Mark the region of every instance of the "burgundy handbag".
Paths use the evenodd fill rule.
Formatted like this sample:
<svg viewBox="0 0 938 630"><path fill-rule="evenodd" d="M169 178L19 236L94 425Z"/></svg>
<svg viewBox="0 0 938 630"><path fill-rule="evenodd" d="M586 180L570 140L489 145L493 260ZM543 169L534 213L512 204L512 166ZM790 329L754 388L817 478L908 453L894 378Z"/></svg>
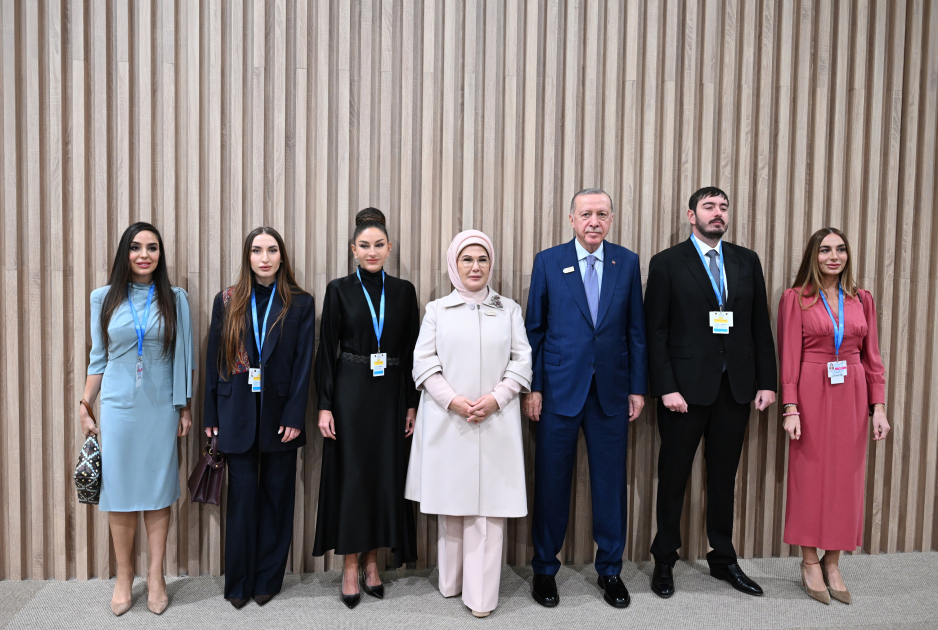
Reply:
<svg viewBox="0 0 938 630"><path fill-rule="evenodd" d="M216 505L220 504L222 484L226 461L223 455L218 451L217 436L212 436L207 444L206 449L189 478L188 485L192 502L196 502Z"/></svg>

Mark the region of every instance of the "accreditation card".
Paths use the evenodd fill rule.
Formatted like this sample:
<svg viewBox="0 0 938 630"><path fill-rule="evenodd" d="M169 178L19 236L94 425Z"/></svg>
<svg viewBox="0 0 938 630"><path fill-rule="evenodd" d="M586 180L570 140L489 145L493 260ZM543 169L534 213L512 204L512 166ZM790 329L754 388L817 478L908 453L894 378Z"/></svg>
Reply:
<svg viewBox="0 0 938 630"><path fill-rule="evenodd" d="M713 330L714 334L728 334L730 329L733 325L733 313L730 311L709 311L710 325Z"/></svg>
<svg viewBox="0 0 938 630"><path fill-rule="evenodd" d="M847 373L847 361L835 361L827 363L828 369L828 375L832 384L844 384L844 378Z"/></svg>
<svg viewBox="0 0 938 630"><path fill-rule="evenodd" d="M261 372L260 368L249 368L249 384L251 387L251 393L261 393Z"/></svg>
<svg viewBox="0 0 938 630"><path fill-rule="evenodd" d="M370 355L370 365L375 377L384 375L387 360L386 353L376 353Z"/></svg>

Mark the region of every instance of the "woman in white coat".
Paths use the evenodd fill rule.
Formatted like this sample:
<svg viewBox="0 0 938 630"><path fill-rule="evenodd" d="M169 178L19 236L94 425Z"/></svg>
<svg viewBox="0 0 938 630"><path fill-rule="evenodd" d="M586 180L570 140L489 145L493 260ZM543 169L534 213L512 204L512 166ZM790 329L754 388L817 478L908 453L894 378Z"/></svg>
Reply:
<svg viewBox="0 0 938 630"><path fill-rule="evenodd" d="M456 289L449 295L428 304L415 349L413 375L421 396L406 483L405 498L419 502L421 513L438 514L439 587L444 597L459 595L475 616L484 618L497 606L506 518L526 516L527 512L519 391L528 393L532 376L531 349L527 339L520 306L511 299L498 295L488 287L494 254L491 240L482 231L468 230L457 235L447 251L449 278Z"/></svg>

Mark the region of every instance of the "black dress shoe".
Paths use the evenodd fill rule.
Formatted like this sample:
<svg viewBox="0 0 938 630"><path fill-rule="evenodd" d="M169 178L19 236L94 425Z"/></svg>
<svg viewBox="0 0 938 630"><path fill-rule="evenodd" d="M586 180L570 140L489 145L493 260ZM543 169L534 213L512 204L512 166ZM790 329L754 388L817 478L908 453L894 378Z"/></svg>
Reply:
<svg viewBox="0 0 938 630"><path fill-rule="evenodd" d="M276 595L276 593L271 594L255 595L254 598L255 602L260 606L263 606L272 600Z"/></svg>
<svg viewBox="0 0 938 630"><path fill-rule="evenodd" d="M249 599L235 598L233 597L228 599L232 606L239 610L245 606L250 600Z"/></svg>
<svg viewBox="0 0 938 630"><path fill-rule="evenodd" d="M604 600L610 605L617 608L624 608L629 606L630 602L630 596L626 588L619 575L614 575L610 576L598 576L598 585L604 590Z"/></svg>
<svg viewBox="0 0 938 630"><path fill-rule="evenodd" d="M673 568L669 565L660 563L656 563L654 569L651 582L651 590L658 596L666 599L671 597L674 593Z"/></svg>
<svg viewBox="0 0 938 630"><path fill-rule="evenodd" d="M554 607L558 605L559 599L555 579L553 575L541 574L535 574L533 581L532 596L536 602L545 607Z"/></svg>
<svg viewBox="0 0 938 630"><path fill-rule="evenodd" d="M360 583L361 589L367 594L379 599L383 599L384 593L384 585L380 584L373 587L367 585L364 572L360 565L359 571Z"/></svg>
<svg viewBox="0 0 938 630"><path fill-rule="evenodd" d="M348 594L342 593L340 588L340 592L343 603L350 609L354 609L361 601L361 591L353 594Z"/></svg>
<svg viewBox="0 0 938 630"><path fill-rule="evenodd" d="M737 563L724 566L711 566L710 571L711 576L721 580L729 582L732 587L739 591L750 595L761 596L764 594L762 588L745 574Z"/></svg>

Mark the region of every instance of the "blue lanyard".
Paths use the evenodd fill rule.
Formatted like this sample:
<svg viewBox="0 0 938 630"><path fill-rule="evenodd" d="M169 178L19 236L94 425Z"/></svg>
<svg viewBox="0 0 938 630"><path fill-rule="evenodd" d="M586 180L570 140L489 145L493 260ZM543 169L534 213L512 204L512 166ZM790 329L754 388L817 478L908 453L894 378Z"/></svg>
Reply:
<svg viewBox="0 0 938 630"><path fill-rule="evenodd" d="M844 317L844 292L842 287L839 283L839 311L838 315L839 323L835 321L824 292L823 289L819 291L825 308L831 320L834 327L834 335L835 355L839 361L839 349L843 341L845 332Z"/></svg>
<svg viewBox="0 0 938 630"><path fill-rule="evenodd" d="M356 272L366 298L372 316L374 330L377 338L378 346L378 351L380 354L380 344L384 326L385 314L385 291L384 287L385 273L382 269L382 291L380 303L380 314L376 315L375 309L372 301L361 279L360 269L357 269Z"/></svg>
<svg viewBox="0 0 938 630"><path fill-rule="evenodd" d="M723 293L714 278L709 268L709 264L700 247L695 236L691 233L691 239L703 264L712 286L721 309L723 308ZM722 248L718 246L717 250L717 255L720 279L724 288L726 284L722 253Z"/></svg>
<svg viewBox="0 0 938 630"><path fill-rule="evenodd" d="M266 336L267 326L267 320L269 315L276 291L276 281L272 284L271 294L268 303L263 322L263 329L259 334L256 304L256 291L252 287L252 313L255 342L257 346L258 354L258 361L260 362L262 358L262 350Z"/></svg>
<svg viewBox="0 0 938 630"><path fill-rule="evenodd" d="M146 302L142 324L131 300L131 287L129 284L127 293L129 306L133 317L135 329L137 337L137 356L142 358L144 338L149 317L150 310L155 289L155 285L151 283Z"/></svg>

